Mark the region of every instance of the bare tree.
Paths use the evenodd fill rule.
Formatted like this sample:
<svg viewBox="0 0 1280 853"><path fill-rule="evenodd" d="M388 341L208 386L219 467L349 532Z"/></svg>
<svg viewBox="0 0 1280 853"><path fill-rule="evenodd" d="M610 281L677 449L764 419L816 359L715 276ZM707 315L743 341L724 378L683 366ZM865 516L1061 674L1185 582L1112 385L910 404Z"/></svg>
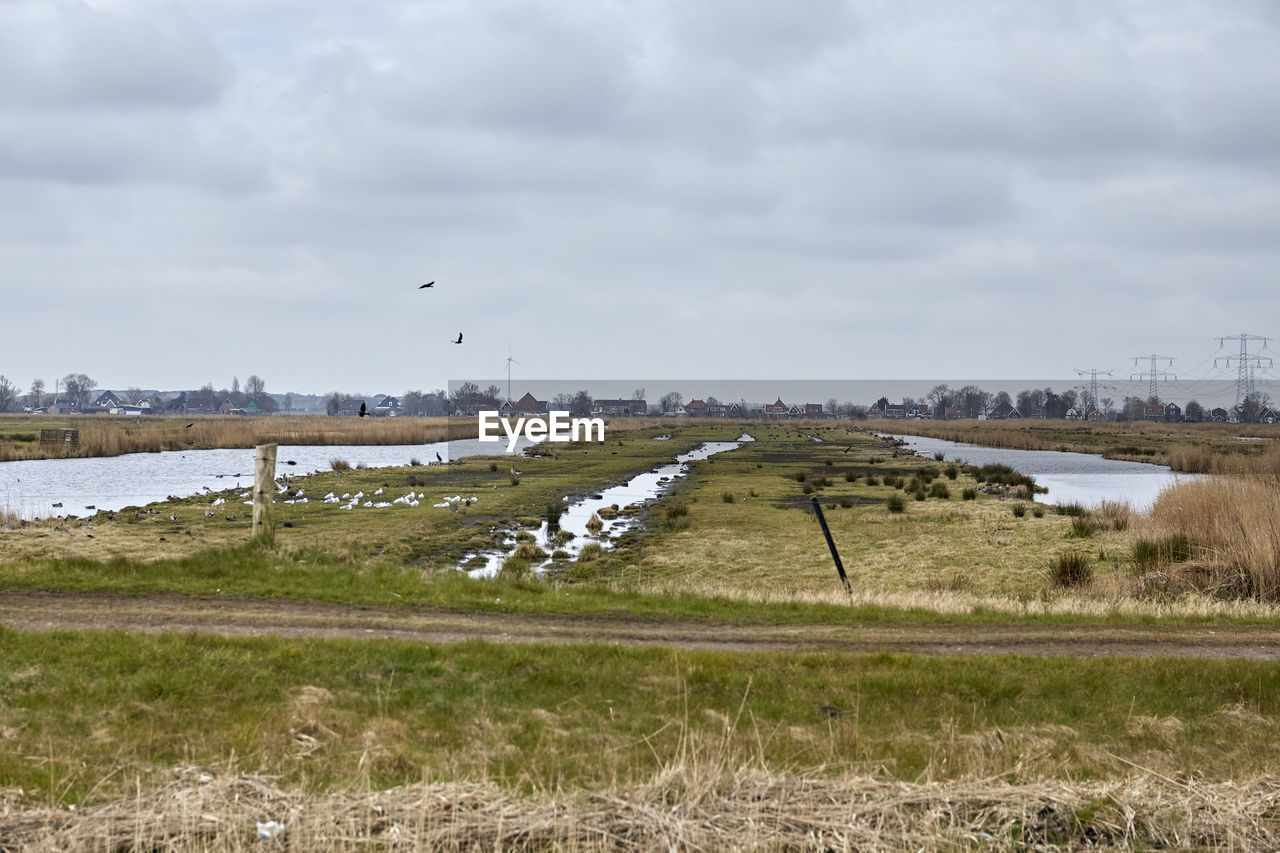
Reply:
<svg viewBox="0 0 1280 853"><path fill-rule="evenodd" d="M32 408L38 408L43 406L43 400L45 392L45 385L42 379L34 379L27 396L27 405Z"/></svg>
<svg viewBox="0 0 1280 853"><path fill-rule="evenodd" d="M673 412L680 409L683 404L683 396L679 392L673 391L661 397L660 402L661 409L664 413Z"/></svg>
<svg viewBox="0 0 1280 853"><path fill-rule="evenodd" d="M255 400L261 407L261 400L259 399L265 395L265 381L253 373L245 380L244 391L249 400Z"/></svg>
<svg viewBox="0 0 1280 853"><path fill-rule="evenodd" d="M4 376L0 374L0 412L6 411L9 407L19 395L19 389L15 386Z"/></svg>
<svg viewBox="0 0 1280 853"><path fill-rule="evenodd" d="M646 389L643 387L634 389L631 393L631 400L646 400Z"/></svg>
<svg viewBox="0 0 1280 853"><path fill-rule="evenodd" d="M285 414L291 414L293 407L293 394L289 392L284 395L283 406Z"/></svg>
<svg viewBox="0 0 1280 853"><path fill-rule="evenodd" d="M936 417L941 418L945 416L945 410L948 406L952 405L953 395L948 386L944 383L940 383L931 388L926 397L927 401L935 411Z"/></svg>
<svg viewBox="0 0 1280 853"><path fill-rule="evenodd" d="M130 386L124 393L126 402L133 405L139 405L144 401L145 396L141 389L135 386Z"/></svg>
<svg viewBox="0 0 1280 853"><path fill-rule="evenodd" d="M63 390L72 407L78 410L84 410L89 405L89 398L96 384L95 380L83 373L69 374L62 379Z"/></svg>
<svg viewBox="0 0 1280 853"><path fill-rule="evenodd" d="M590 415L594 400L590 395L587 390L580 390L574 394L571 400L569 410L571 415L584 417Z"/></svg>

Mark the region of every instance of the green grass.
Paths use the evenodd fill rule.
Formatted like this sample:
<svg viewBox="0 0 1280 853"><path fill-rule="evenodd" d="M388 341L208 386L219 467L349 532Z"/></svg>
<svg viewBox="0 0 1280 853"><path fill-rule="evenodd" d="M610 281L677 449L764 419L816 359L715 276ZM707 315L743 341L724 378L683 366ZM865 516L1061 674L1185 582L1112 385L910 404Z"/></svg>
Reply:
<svg viewBox="0 0 1280 853"><path fill-rule="evenodd" d="M906 780L1006 776L1011 779L1128 777L1132 761L1164 775L1214 780L1268 772L1280 759L1280 742L1270 734L1280 715L1280 669L1261 661L849 656L830 653L732 654L598 646L492 645L477 642L437 646L396 642L253 639L113 633L24 634L0 629L0 728L7 736L0 758L0 787L22 787L33 800L68 804L130 792L160 766L216 763L272 775L308 791L344 788L361 779L376 787L428 780L487 780L520 789L593 788L646 779L687 750L715 746L727 761L785 772L826 774L873 771Z"/></svg>

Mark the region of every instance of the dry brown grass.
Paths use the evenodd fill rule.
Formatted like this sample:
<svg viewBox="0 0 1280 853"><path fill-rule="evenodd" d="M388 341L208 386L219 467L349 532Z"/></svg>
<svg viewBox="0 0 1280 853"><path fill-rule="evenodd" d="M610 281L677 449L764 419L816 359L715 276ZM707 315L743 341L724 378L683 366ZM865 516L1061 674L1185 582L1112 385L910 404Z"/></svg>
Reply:
<svg viewBox="0 0 1280 853"><path fill-rule="evenodd" d="M115 417L76 417L60 419L57 426L79 429L79 447L68 452L61 447L43 448L33 438L51 423L26 416L5 416L4 431L0 438L0 461L68 456L91 457L172 450L252 447L263 442L290 445L380 445L421 444L476 436L476 423L469 419L427 418L362 418L314 416L266 416L262 417L206 416L186 419L146 418L137 421ZM27 418L29 429L18 419Z"/></svg>
<svg viewBox="0 0 1280 853"><path fill-rule="evenodd" d="M1213 477L1174 485L1160 495L1140 529L1139 535L1160 541L1182 536L1193 546L1192 559L1161 568L1177 578L1178 584L1224 598L1251 599L1270 602L1280 601L1280 481L1273 478Z"/></svg>
<svg viewBox="0 0 1280 853"><path fill-rule="evenodd" d="M1280 839L1280 784L1273 778L1210 784L1141 772L1119 781L1013 784L995 778L943 783L908 783L880 778L777 775L751 767L710 769L674 762L646 784L627 790L602 792L542 791L521 795L487 783L423 783L381 791L355 791L310 795L281 789L262 777L187 767L172 784L114 802L73 810L22 807L13 792L0 792L0 846L28 851L99 850L239 851L273 849L336 851L374 849L439 850L842 850L893 849L933 850L1120 849L1274 849ZM268 844L258 840L258 823L281 822L285 830Z"/></svg>

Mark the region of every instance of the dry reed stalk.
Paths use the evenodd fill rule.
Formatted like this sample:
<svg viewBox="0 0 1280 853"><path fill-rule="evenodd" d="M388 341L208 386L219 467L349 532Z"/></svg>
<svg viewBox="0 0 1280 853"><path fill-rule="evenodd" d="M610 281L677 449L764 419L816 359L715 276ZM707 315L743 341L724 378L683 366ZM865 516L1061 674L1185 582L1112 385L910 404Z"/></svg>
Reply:
<svg viewBox="0 0 1280 853"><path fill-rule="evenodd" d="M1163 492L1152 507L1141 533L1152 538L1186 537L1196 551L1192 559L1166 568L1188 585L1219 597L1248 598L1270 602L1280 601L1280 483L1271 478L1212 477L1175 484Z"/></svg>
<svg viewBox="0 0 1280 853"><path fill-rule="evenodd" d="M912 783L873 777L799 777L746 768L689 768L673 764L647 784L619 792L558 791L518 795L492 784L425 783L378 791L309 795L283 790L261 777L188 769L181 780L153 792L74 810L23 807L0 791L0 848L26 851L103 850L236 851L274 849L337 851L383 846L409 850L751 850L980 849L984 850L1190 848L1273 849L1280 843L1280 783L1275 779L1211 783L1140 772L1119 780L1015 784L997 779ZM285 830L270 844L258 841L258 823L283 822Z"/></svg>
<svg viewBox="0 0 1280 853"><path fill-rule="evenodd" d="M36 442L21 447L0 441L0 461L31 458L116 456L128 453L217 448L248 448L264 443L287 445L412 445L475 437L476 423L468 419L430 418L387 418L371 419L296 415L259 417L209 416L192 418L190 428L178 420L156 418L137 422L108 417L79 417L68 419L64 425L79 430L79 448L69 451L61 447L43 448Z"/></svg>

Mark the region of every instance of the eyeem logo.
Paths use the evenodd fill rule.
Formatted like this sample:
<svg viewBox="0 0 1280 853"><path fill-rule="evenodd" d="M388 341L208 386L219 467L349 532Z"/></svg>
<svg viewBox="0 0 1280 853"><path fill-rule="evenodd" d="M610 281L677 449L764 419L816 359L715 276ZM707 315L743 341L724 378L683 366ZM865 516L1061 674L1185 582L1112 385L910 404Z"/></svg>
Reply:
<svg viewBox="0 0 1280 853"><path fill-rule="evenodd" d="M604 421L599 418L571 418L569 411L551 411L546 418L517 418L513 427L510 419L500 417L497 410L478 411L479 430L478 439L483 442L498 442L501 437L499 426L509 440L506 453L514 453L517 438L523 433L530 441L536 442L544 439L557 442L586 441L604 441L605 429ZM597 437L592 439L593 430Z"/></svg>

